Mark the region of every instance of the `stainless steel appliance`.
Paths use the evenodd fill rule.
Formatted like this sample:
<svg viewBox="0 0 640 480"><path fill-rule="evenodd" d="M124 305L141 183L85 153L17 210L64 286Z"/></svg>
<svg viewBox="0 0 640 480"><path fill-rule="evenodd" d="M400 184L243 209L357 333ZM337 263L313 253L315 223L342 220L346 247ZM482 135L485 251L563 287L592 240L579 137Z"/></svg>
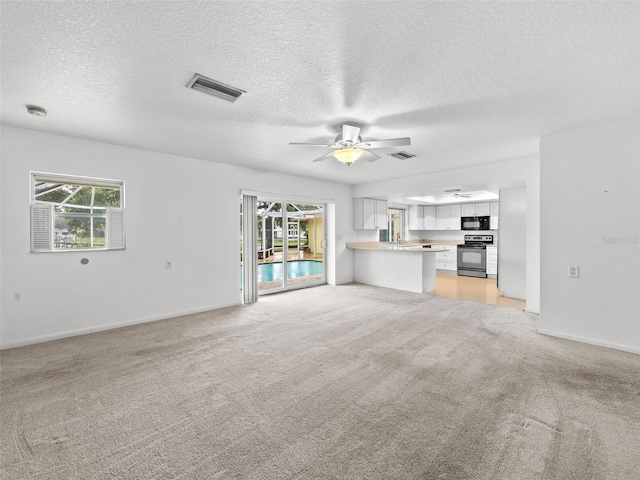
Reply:
<svg viewBox="0 0 640 480"><path fill-rule="evenodd" d="M461 217L461 230L490 230L490 216L474 216L470 217Z"/></svg>
<svg viewBox="0 0 640 480"><path fill-rule="evenodd" d="M457 274L463 276L470 276L474 277L487 278L486 267L486 246L493 243L493 235L464 235L464 245L458 245L457 250Z"/></svg>

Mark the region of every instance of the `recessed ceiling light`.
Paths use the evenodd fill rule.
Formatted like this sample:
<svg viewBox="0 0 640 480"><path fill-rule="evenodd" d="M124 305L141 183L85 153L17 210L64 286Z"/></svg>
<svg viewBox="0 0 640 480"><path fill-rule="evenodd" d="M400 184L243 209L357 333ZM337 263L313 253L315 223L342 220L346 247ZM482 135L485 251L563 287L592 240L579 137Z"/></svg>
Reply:
<svg viewBox="0 0 640 480"><path fill-rule="evenodd" d="M41 107L33 105L27 105L27 112L32 115L39 116L43 116L43 117L47 115L47 110Z"/></svg>

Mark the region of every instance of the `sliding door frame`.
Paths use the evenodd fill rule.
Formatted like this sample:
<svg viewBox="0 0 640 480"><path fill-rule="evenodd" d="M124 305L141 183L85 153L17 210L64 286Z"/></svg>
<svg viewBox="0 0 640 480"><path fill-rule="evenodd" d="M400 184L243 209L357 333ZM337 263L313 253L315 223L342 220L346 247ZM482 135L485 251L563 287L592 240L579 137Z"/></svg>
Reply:
<svg viewBox="0 0 640 480"><path fill-rule="evenodd" d="M327 284L327 226L326 222L327 216L327 205L336 203L332 200L277 194L242 190L241 195L249 195L257 197L257 201L268 201L280 203L282 208L283 248L282 254L283 280L282 287L257 292L259 296ZM323 276L321 282L310 284L302 284L296 287L288 284L288 217L287 204L322 205L322 217L323 228L321 244L323 271ZM257 278L257 272L258 266L256 249L256 261L252 262L253 274L247 275L245 271L243 278ZM252 212L255 219L256 212ZM248 214L243 211L243 215ZM245 287L243 284L243 291Z"/></svg>

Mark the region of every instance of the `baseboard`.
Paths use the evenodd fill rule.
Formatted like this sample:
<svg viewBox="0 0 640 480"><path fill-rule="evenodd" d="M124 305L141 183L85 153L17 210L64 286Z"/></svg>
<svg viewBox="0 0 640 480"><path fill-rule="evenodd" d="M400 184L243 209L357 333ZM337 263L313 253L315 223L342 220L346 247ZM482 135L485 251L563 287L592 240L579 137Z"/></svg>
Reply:
<svg viewBox="0 0 640 480"><path fill-rule="evenodd" d="M238 302L236 303L222 304L214 306L204 307L196 309L140 318L121 322L97 326L38 336L4 343L0 343L0 350L4 350L14 348L57 340L92 333L120 328L129 326L172 318L186 315L195 314L218 309L242 304Z"/></svg>
<svg viewBox="0 0 640 480"><path fill-rule="evenodd" d="M613 342L604 341L587 337L569 334L546 329L538 328L538 333L546 335L569 340L617 350L624 351L629 353L640 354L640 348Z"/></svg>

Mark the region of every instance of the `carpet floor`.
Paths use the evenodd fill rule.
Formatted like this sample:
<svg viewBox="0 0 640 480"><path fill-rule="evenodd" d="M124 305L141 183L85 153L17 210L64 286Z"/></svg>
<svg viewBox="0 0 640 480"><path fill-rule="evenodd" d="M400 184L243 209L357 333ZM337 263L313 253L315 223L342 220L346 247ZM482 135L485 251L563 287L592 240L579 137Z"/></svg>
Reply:
<svg viewBox="0 0 640 480"><path fill-rule="evenodd" d="M1 478L6 479L476 479L495 480L560 479L640 479L640 356L536 334L537 316L513 309L353 284L321 287L262 297L255 303L3 351L0 355Z"/></svg>

